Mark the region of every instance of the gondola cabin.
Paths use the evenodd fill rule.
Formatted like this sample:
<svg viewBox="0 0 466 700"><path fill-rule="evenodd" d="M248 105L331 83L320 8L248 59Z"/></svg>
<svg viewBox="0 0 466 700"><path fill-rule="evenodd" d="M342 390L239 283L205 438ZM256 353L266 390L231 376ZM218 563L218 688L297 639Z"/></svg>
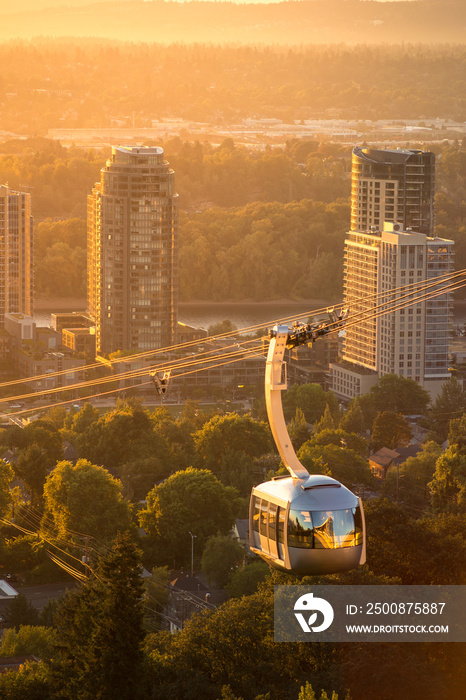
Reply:
<svg viewBox="0 0 466 700"><path fill-rule="evenodd" d="M309 474L305 467L299 462L290 440L283 413L281 392L287 388L286 365L283 360L285 349L305 342L309 343L327 331L328 326L299 326L291 330L286 326L276 326L271 335L267 359L265 381L265 394L270 427L281 458L291 476L278 477L252 488L249 517L249 539L250 549L275 568L300 575L322 575L341 572L354 568L365 562L365 528L362 501L342 484L329 476Z"/></svg>
<svg viewBox="0 0 466 700"><path fill-rule="evenodd" d="M336 573L357 567L365 559L364 542L364 516L361 500L339 482L327 476L311 475L305 480L298 480L291 477L280 477L253 488L249 518L250 548L275 568L294 573L314 575Z"/></svg>

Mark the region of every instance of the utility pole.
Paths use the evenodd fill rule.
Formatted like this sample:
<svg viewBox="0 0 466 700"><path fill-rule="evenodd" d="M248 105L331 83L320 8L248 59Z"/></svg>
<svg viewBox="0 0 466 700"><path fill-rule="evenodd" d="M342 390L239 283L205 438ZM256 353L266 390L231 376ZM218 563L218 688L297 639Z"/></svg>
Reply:
<svg viewBox="0 0 466 700"><path fill-rule="evenodd" d="M192 543L191 552L191 576L195 575L194 574L193 557L193 552L194 538L198 536L194 535L189 531L188 531L191 536Z"/></svg>

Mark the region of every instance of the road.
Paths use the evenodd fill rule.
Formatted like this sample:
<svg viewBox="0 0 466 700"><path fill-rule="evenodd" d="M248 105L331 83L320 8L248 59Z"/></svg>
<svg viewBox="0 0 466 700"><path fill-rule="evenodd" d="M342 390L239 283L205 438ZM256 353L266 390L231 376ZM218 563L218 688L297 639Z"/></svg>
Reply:
<svg viewBox="0 0 466 700"><path fill-rule="evenodd" d="M35 608L40 611L46 606L49 601L61 598L67 590L71 590L80 584L77 582L72 581L70 582L66 582L50 584L44 584L36 586L20 587L14 586L18 593L22 593Z"/></svg>

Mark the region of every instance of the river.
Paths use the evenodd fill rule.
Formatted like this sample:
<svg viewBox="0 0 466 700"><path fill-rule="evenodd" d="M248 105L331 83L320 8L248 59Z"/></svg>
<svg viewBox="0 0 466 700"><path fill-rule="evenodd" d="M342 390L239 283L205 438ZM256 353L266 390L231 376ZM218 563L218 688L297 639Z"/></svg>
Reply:
<svg viewBox="0 0 466 700"><path fill-rule="evenodd" d="M205 328L228 319L238 329L247 329L251 327L271 328L277 320L289 320L297 318L304 321L317 310L324 310L332 303L324 300L312 299L301 301L283 300L263 302L190 302L180 303L178 313L179 321L191 326ZM49 303L45 300L38 304L34 317L38 326L49 326L51 312L80 311L86 308L85 300L73 300L69 302L58 300L56 304ZM454 303L454 324L466 324L466 301L460 301Z"/></svg>
<svg viewBox="0 0 466 700"><path fill-rule="evenodd" d="M306 321L313 311L325 309L331 303L324 300L314 300L300 301L281 300L273 302L197 302L179 303L178 314L179 321L191 326L205 328L228 319L237 329L246 329L252 326L260 326L266 328L272 327L277 320L299 318ZM50 313L61 311L61 312L82 311L85 307L85 300L81 303L77 300L69 303L66 307L63 303L48 306L46 302L42 302L34 315L36 322L38 326L50 326Z"/></svg>

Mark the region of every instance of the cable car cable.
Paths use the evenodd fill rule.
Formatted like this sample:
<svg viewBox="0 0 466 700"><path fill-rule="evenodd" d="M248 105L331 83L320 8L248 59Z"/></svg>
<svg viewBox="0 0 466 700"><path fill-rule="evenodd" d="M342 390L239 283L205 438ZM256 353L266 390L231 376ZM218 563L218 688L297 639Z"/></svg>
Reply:
<svg viewBox="0 0 466 700"><path fill-rule="evenodd" d="M415 282L369 296L354 299L352 303L356 303L361 300L369 300L390 294L393 294L400 290L414 288L428 281L432 284L438 284L453 277L460 277L466 273L466 269L460 271L450 272L432 279ZM158 349L154 349L140 353L110 360L110 364L118 364L125 361L132 361L189 347L195 345L199 345L199 339ZM268 326L301 318L307 314L303 313L295 316L291 316L286 318L263 323L237 330L227 332L213 336L209 336L203 340L207 342L226 338L254 330L262 329L264 325ZM61 370L57 372L40 375L34 377L23 378L10 382L6 382L0 383L0 388L16 384L29 382L33 379L37 380L68 374L73 370ZM85 371L102 366L101 361L93 364L84 366L80 371ZM307 312L308 315L324 313L328 307ZM344 306L343 302L336 304L336 306ZM25 396L27 399L30 395Z"/></svg>
<svg viewBox="0 0 466 700"><path fill-rule="evenodd" d="M384 315L394 311L435 297L450 292L452 287L444 287L439 290L432 291L425 295L413 298L410 293L408 303L404 302L394 307L387 307L387 304L379 305L383 308L377 312L376 316ZM80 388L100 385L102 383L107 383L118 380L121 375L113 375L115 376L91 380L90 382L80 383L75 385L55 388L54 393L70 390L70 388ZM8 414L8 415L13 416L31 412L35 410L41 410L71 403L76 399L70 399L45 406L26 409ZM101 392L85 398L95 398L124 391L132 387L124 387L106 392ZM144 370L137 370L131 373L123 373L124 378L135 378L147 374L147 368ZM205 357L198 360L185 360L184 366L191 366L197 363L203 364L206 360ZM346 327L353 325L362 321L360 317L352 323L350 315L345 323ZM39 392L33 396L39 395L49 394L52 390L46 390L43 392ZM235 360L230 360L230 362L242 360L245 357L239 353L241 355ZM210 368L214 368L227 363L213 364ZM457 284L453 289L463 287L465 283ZM435 282L427 286L437 286L438 282L437 277ZM194 372L186 372L176 376L184 376ZM145 382L137 386L144 386L149 382ZM387 296L385 292L377 296ZM252 354L255 354L255 350L250 349ZM8 397L17 400L19 397ZM23 398L31 398L29 394ZM330 330L333 324L328 324ZM35 378L29 378L30 381ZM246 342L254 342L252 341L243 341ZM170 365L162 365L167 367ZM400 300L393 300L398 302ZM204 366L201 370L206 368Z"/></svg>

